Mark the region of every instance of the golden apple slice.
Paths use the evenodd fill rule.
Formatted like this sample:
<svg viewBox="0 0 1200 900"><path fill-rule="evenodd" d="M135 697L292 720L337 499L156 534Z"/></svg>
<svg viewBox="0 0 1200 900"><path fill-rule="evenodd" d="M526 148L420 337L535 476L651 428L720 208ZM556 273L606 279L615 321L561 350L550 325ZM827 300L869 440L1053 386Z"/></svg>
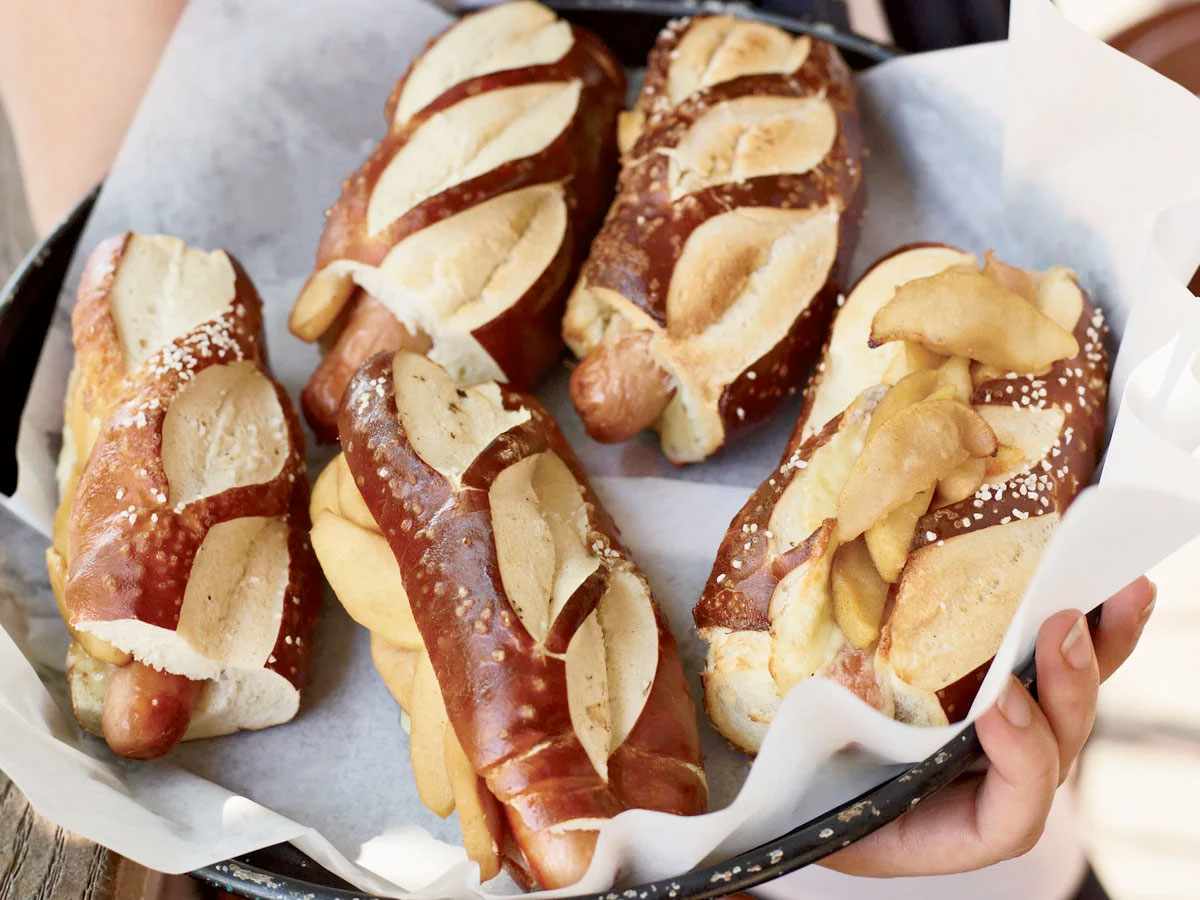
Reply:
<svg viewBox="0 0 1200 900"><path fill-rule="evenodd" d="M444 749L445 765L453 795L467 857L479 865L481 882L486 882L498 874L500 867L499 849L494 834L499 833L500 815L497 803L470 764L452 727L446 727L444 734Z"/></svg>
<svg viewBox="0 0 1200 900"><path fill-rule="evenodd" d="M977 362L971 364L971 375L973 387L977 389L985 383L1002 379L1007 375L1006 371L996 366L982 364Z"/></svg>
<svg viewBox="0 0 1200 900"><path fill-rule="evenodd" d="M1044 371L1055 361L1078 356L1079 348L1074 337L1028 302L977 271L951 270L904 284L873 319L870 340L873 347L894 340L917 341L938 352L962 356L1009 371L1026 373Z"/></svg>
<svg viewBox="0 0 1200 900"><path fill-rule="evenodd" d="M118 666L123 666L132 660L132 654L121 650L111 643L100 638L93 634L68 627L69 631L88 654L98 661Z"/></svg>
<svg viewBox="0 0 1200 900"><path fill-rule="evenodd" d="M322 471L314 483L310 500L310 519L315 520L320 511L327 510L336 514L340 514L340 508L338 499L339 483L339 462L341 455L336 459L331 461Z"/></svg>
<svg viewBox="0 0 1200 900"><path fill-rule="evenodd" d="M397 562L385 538L326 510L319 513L313 525L311 539L314 551L325 575L339 600L353 619L390 642L409 649L423 649L424 645L414 620Z"/></svg>
<svg viewBox="0 0 1200 900"><path fill-rule="evenodd" d="M345 460L344 454L339 454L336 460L338 471L337 486L339 514L360 527L375 533L381 533L379 528L363 499Z"/></svg>
<svg viewBox="0 0 1200 900"><path fill-rule="evenodd" d="M455 797L445 759L445 733L450 727L442 696L429 655L422 651L416 665L411 700L410 758L419 795L423 803L443 819L455 809Z"/></svg>
<svg viewBox="0 0 1200 900"><path fill-rule="evenodd" d="M965 403L969 401L972 392L970 378L969 361L961 357L946 358L933 354L929 354L936 364L930 368L920 368L899 379L885 395L873 411L868 431L868 437L901 409L927 399L958 399Z"/></svg>
<svg viewBox="0 0 1200 900"><path fill-rule="evenodd" d="M1000 445L995 456L986 460L985 476L994 476L1019 469L1027 460L1026 454L1021 447L1009 445Z"/></svg>
<svg viewBox="0 0 1200 900"><path fill-rule="evenodd" d="M1043 273L1037 284L1035 303L1041 312L1067 330L1073 332L1083 311L1083 293L1078 283L1074 272L1062 266L1053 266Z"/></svg>
<svg viewBox="0 0 1200 900"><path fill-rule="evenodd" d="M837 536L839 543L848 543L921 491L931 488L968 458L989 456L995 453L997 445L995 434L985 420L969 407L955 400L940 399L922 401L901 410L881 425L855 461L839 498L837 516Z"/></svg>
<svg viewBox="0 0 1200 900"><path fill-rule="evenodd" d="M984 482L986 470L990 459L978 458L970 458L963 462L939 482L936 490L935 505L939 507L958 502L974 494Z"/></svg>
<svg viewBox="0 0 1200 900"><path fill-rule="evenodd" d="M865 542L860 539L838 547L832 562L831 583L835 621L856 650L868 647L878 639L884 606L887 597L889 586L876 569Z"/></svg>
<svg viewBox="0 0 1200 900"><path fill-rule="evenodd" d="M912 342L904 342L902 351L893 358L885 370L881 382L887 384L894 384L906 375L924 369L936 369L945 361L945 357L930 350L921 344Z"/></svg>
<svg viewBox="0 0 1200 900"><path fill-rule="evenodd" d="M938 375L935 369L921 369L906 375L893 385L879 402L872 413L867 435L869 439L887 421L894 417L899 411L927 398L938 385Z"/></svg>
<svg viewBox="0 0 1200 900"><path fill-rule="evenodd" d="M983 274L1002 287L1029 302L1035 302L1037 291L1037 282L1033 273L1018 267L1012 266L997 259L990 249L985 253L985 262L982 270Z"/></svg>
<svg viewBox="0 0 1200 900"><path fill-rule="evenodd" d="M349 301L355 290L354 278L348 273L337 273L323 270L311 276L306 282L292 309L288 323L289 330L300 339L310 343L318 339L331 325Z"/></svg>
<svg viewBox="0 0 1200 900"><path fill-rule="evenodd" d="M416 666L423 651L399 646L388 641L376 633L372 632L370 642L372 659L386 686L403 710L411 715L413 685L415 677Z"/></svg>
<svg viewBox="0 0 1200 900"><path fill-rule="evenodd" d="M957 388L953 384L940 383L928 395L925 400L952 400L958 402L962 402L959 398L959 393Z"/></svg>
<svg viewBox="0 0 1200 900"><path fill-rule="evenodd" d="M919 492L912 499L897 507L889 515L873 525L864 532L865 542L874 564L881 577L890 584L897 581L906 562L918 520L927 512L933 493L932 489Z"/></svg>
<svg viewBox="0 0 1200 900"><path fill-rule="evenodd" d="M956 356L948 359L937 369L940 384L952 386L955 391L955 397L965 403L970 403L974 390L970 367L970 362L966 357Z"/></svg>

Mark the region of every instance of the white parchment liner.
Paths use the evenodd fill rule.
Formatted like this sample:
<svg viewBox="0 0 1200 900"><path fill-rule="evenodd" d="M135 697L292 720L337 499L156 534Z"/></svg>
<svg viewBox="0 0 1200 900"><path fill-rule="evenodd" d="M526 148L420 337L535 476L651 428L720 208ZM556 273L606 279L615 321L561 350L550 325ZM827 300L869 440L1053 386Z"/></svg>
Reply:
<svg viewBox="0 0 1200 900"><path fill-rule="evenodd" d="M1200 307L1183 286L1200 259L1200 100L1075 29L1044 0L1016 0L1010 42L922 55L879 66L858 79L868 143L868 210L855 271L906 241L943 241L1029 267L1070 264L1121 337L1112 393L1116 425L1099 485L1083 493L1060 526L972 711L992 704L1003 674L1022 660L1041 621L1058 609L1092 606L1200 532ZM450 22L445 13L414 0L208 2L189 5L123 146L82 240L22 425L19 494L10 507L46 532L55 502L52 473L70 345L66 319L83 256L101 238L122 230L171 233L201 247L226 247L240 258L264 297L272 365L295 397L315 362L316 352L286 334L286 311L311 266L324 209L383 132L382 105L392 83L427 38ZM178 873L288 839L361 888L392 896L424 886L423 897L464 897L478 893L474 866L463 862L455 819L437 820L417 800L398 710L372 668L366 633L327 602L310 686L295 722L268 731L183 745L164 760L139 764L116 760L98 740L81 736L69 712L62 672L66 638L44 581L6 613L0 639L0 765L45 817L152 868ZM789 694L753 768L701 722L715 812L691 820L631 811L606 826L582 890L673 875L771 839L942 746L957 728L919 730L884 719L829 682L811 681ZM559 371L539 392L561 422L644 567L679 639L696 698L704 650L692 633L690 615L727 522L777 458L795 418L795 407L709 463L677 471L664 462L648 436L616 448L588 442L566 399L565 374ZM316 449L309 454L315 472L331 451ZM512 890L501 878L487 889ZM853 742L862 752L836 754Z"/></svg>

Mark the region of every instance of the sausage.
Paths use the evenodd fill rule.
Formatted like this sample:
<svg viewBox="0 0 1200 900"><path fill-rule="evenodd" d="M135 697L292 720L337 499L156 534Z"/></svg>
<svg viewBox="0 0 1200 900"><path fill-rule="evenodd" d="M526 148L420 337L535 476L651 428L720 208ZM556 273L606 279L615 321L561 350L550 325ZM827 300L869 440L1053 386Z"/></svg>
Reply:
<svg viewBox="0 0 1200 900"><path fill-rule="evenodd" d="M73 639L65 666L72 707L81 726L129 757L158 756L182 738L210 737L283 723L294 716L307 678L322 597L320 573L307 535L309 496L301 421L284 387L270 375L263 338L262 301L244 269L224 250L201 250L169 236L125 233L101 242L87 260L71 317L76 366L68 390L66 424L76 437L47 564L63 618ZM232 689L197 706L198 686L132 662L130 652L161 669L223 680ZM230 616L244 624L273 651L246 654L243 641L226 638ZM194 315L156 308L157 298L182 289ZM225 455L232 445L243 458L214 467L204 463ZM196 644L206 647L203 671L190 666ZM119 649L98 636L118 636Z"/></svg>
<svg viewBox="0 0 1200 900"><path fill-rule="evenodd" d="M521 816L506 808L507 820L517 844L521 849L526 863L537 884L543 886L562 886L574 884L585 874L590 863L598 836L598 830L567 830L557 831L532 829L523 821Z"/></svg>
<svg viewBox="0 0 1200 900"><path fill-rule="evenodd" d="M152 759L168 753L182 738L188 727L205 683L156 669L141 662L134 661L113 670L104 700L102 719L104 737L111 749L120 756L133 759Z"/></svg>
<svg viewBox="0 0 1200 900"><path fill-rule="evenodd" d="M650 352L650 333L638 331L628 333L599 345L586 355L572 373L570 380L570 396L583 421L588 434L595 440L606 443L615 443L627 440L653 423L666 407L675 391L672 379Z"/></svg>
<svg viewBox="0 0 1200 900"><path fill-rule="evenodd" d="M432 345L431 339L424 332L415 334L398 321L389 309L371 295L361 292L351 308L345 327L321 362L301 394L302 407L307 421L320 440L330 442L337 440L336 425L339 404L346 387L354 373L364 361L381 351L403 349L424 354Z"/></svg>

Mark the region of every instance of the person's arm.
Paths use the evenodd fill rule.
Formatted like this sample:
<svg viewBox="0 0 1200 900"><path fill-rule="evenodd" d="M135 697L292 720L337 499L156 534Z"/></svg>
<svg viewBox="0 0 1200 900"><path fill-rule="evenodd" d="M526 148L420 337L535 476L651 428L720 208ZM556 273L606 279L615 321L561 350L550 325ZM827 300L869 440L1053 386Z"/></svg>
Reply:
<svg viewBox="0 0 1200 900"><path fill-rule="evenodd" d="M0 0L0 97L10 120L35 229L43 234L106 173L186 0Z"/></svg>
<svg viewBox="0 0 1200 900"><path fill-rule="evenodd" d="M1131 654L1154 607L1155 586L1143 576L1105 602L1100 625L1093 641L1081 612L1064 612L1050 618L1040 630L1036 651L1038 702L1012 677L999 703L976 722L977 734L991 764L985 773L960 780L877 832L826 859L822 864L847 874L883 877L946 874L979 868L1026 853L1039 840L1056 790L1063 783L1091 730L1095 717L1098 687Z"/></svg>

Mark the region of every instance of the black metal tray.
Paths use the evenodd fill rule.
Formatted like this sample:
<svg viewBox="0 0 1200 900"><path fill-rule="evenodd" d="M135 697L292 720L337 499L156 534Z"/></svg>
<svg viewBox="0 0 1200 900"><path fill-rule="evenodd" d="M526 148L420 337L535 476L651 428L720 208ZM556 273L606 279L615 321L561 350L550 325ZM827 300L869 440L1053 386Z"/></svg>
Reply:
<svg viewBox="0 0 1200 900"><path fill-rule="evenodd" d="M662 881L634 886L626 896L705 899L745 890L812 863L883 826L958 777L983 754L972 726L929 758L833 810L739 856ZM63 222L31 251L0 294L0 378L7 388L0 397L0 491L11 496L16 484L15 446L19 419L59 291L99 188L84 198ZM726 11L800 33L808 33L838 45L852 66L861 69L893 57L899 52L828 23L831 0L791 0L791 5L825 13L826 18L786 15L739 4L674 2L670 0L547 0L562 15L601 34L627 66L641 65L656 35L668 18L698 12ZM358 891L289 844L280 844L195 871L193 877L251 900L369 900L369 895ZM1031 660L1022 671L1022 681L1032 686L1034 668ZM603 900L612 894L581 895L573 900Z"/></svg>

